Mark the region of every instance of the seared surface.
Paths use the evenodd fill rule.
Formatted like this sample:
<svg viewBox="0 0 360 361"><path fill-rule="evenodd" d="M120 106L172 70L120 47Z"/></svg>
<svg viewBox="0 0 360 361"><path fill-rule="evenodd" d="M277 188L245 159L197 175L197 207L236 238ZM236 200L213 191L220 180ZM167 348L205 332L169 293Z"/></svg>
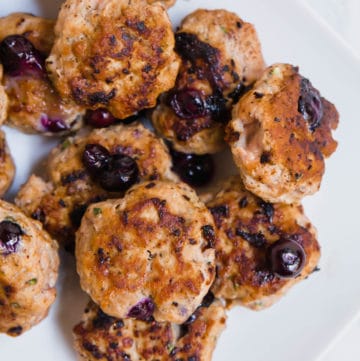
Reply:
<svg viewBox="0 0 360 361"><path fill-rule="evenodd" d="M320 122L315 127L299 111L302 92L301 88L304 80L298 72L297 68L287 64L275 64L267 69L251 90L245 95L233 109L232 119L227 128L227 140L231 147L234 159L238 166L246 188L264 199L273 202L283 202L290 203L300 201L304 196L315 193L319 188L325 168L324 159L329 156L335 151L337 143L332 137L332 132L338 125L338 114L334 105L319 96L323 112Z"/></svg>
<svg viewBox="0 0 360 361"><path fill-rule="evenodd" d="M216 297L222 298L231 303L240 304L257 310L269 306L276 301L293 285L311 274L317 265L320 257L320 248L316 238L316 231L303 212L302 206L298 205L276 204L267 203L244 189L240 177L233 177L222 184L221 189L207 205L213 215L218 233L218 239L216 243L216 253L217 277L212 289ZM306 255L306 262L301 274L294 278L283 279L273 274L267 258L267 248L281 238L294 240L302 246Z"/></svg>
<svg viewBox="0 0 360 361"><path fill-rule="evenodd" d="M0 130L0 196L4 195L11 185L15 174L15 165L9 150L6 140L5 133Z"/></svg>
<svg viewBox="0 0 360 361"><path fill-rule="evenodd" d="M47 135L57 135L76 130L81 127L83 109L74 104L70 104L62 100L46 76L33 75L11 76L5 74L2 82L9 99L8 114L7 124L17 128L27 133L41 133ZM23 13L13 13L8 16L0 18L0 41L11 35L21 35L28 39L34 46L38 50L46 57L50 52L54 39L54 21ZM47 122L44 115L54 120L61 120L63 124L63 131L53 132L46 127Z"/></svg>
<svg viewBox="0 0 360 361"><path fill-rule="evenodd" d="M163 361L189 360L206 361L210 361L218 338L225 326L226 318L224 307L217 301L207 308L201 308L196 311L197 317L195 321L187 327L185 334L179 333L178 327L167 322L161 323L152 320L147 322L130 319L120 319L108 316L94 303L90 302L85 311L82 322L74 327L75 348L81 361L103 360L122 361L128 360L137 361L148 361L152 360Z"/></svg>
<svg viewBox="0 0 360 361"><path fill-rule="evenodd" d="M0 331L13 336L18 336L45 318L51 305L54 301L56 294L55 285L58 273L59 262L57 245L43 229L40 223L27 217L16 207L0 200L0 222L9 221L19 226L22 231L19 242L15 246L15 252L7 252L7 247L0 248Z"/></svg>
<svg viewBox="0 0 360 361"><path fill-rule="evenodd" d="M224 125L229 120L231 106L237 101L242 89L256 80L264 69L264 63L259 42L254 26L242 20L234 13L224 10L209 10L199 9L185 17L176 34L177 43L176 49L182 59L180 70L174 89L167 95L162 96L160 104L152 114L152 120L157 131L172 142L177 150L188 153L195 153L199 154L219 152L224 146ZM169 96L176 92L190 89L199 91L204 102L212 103L206 114L187 119L176 114L169 104ZM184 54L181 37L196 37L188 42L188 50ZM218 111L209 111L211 107L217 107Z"/></svg>
<svg viewBox="0 0 360 361"><path fill-rule="evenodd" d="M82 155L86 144L98 144L103 146L111 153L123 153L134 158L139 168L140 180L165 179L177 180L177 176L171 171L171 159L165 144L151 132L138 123L134 123L130 125L118 125L101 129L96 129L87 134L79 135L65 139L61 144L53 149L49 156L48 163L49 178L51 182L47 184L38 177L32 176L26 184L22 186L16 198L16 202L26 214L40 220L51 235L67 247L73 246L75 230L79 227L82 216L89 204L110 198L123 196L122 192L110 192L103 189L91 176L82 162Z"/></svg>
<svg viewBox="0 0 360 361"><path fill-rule="evenodd" d="M60 94L67 99L72 99L79 104L94 109L102 107L107 107L113 115L119 118L125 118L144 108L153 107L159 94L173 86L178 69L178 59L173 50L174 44L174 39L169 18L164 7L158 3L151 5L139 0L132 1L124 0L68 0L62 5L55 28L56 41L47 62L47 67L51 78Z"/></svg>
<svg viewBox="0 0 360 361"><path fill-rule="evenodd" d="M77 267L82 287L103 310L110 315L122 318L127 316L132 308L145 300L155 304L154 317L157 321L167 321L181 324L194 312L209 289L215 277L214 256L214 225L211 215L203 204L198 199L195 192L185 184L159 181L141 183L131 188L122 199L110 200L94 204L88 207L76 236L76 251Z"/></svg>

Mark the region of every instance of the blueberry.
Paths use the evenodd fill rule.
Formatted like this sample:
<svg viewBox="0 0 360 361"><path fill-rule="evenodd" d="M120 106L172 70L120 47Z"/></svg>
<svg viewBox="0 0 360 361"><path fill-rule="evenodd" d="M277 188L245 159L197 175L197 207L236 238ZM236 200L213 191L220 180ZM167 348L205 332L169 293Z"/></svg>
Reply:
<svg viewBox="0 0 360 361"><path fill-rule="evenodd" d="M87 110L85 116L85 122L90 125L97 128L101 128L109 126L113 124L119 120L113 116L109 111L103 108L99 108L101 109L91 110Z"/></svg>
<svg viewBox="0 0 360 361"><path fill-rule="evenodd" d="M98 176L99 183L105 190L112 191L125 191L128 189L138 181L139 174L139 170L136 161L132 158L124 154L115 154L110 157L104 169L102 169Z"/></svg>
<svg viewBox="0 0 360 361"><path fill-rule="evenodd" d="M138 320L147 321L151 319L154 311L155 309L155 305L151 298L145 298L139 302L134 306L132 307L128 313L127 317L134 318Z"/></svg>
<svg viewBox="0 0 360 361"><path fill-rule="evenodd" d="M0 254L4 255L8 255L17 251L21 237L24 234L21 228L18 224L8 220L5 220L0 223Z"/></svg>
<svg viewBox="0 0 360 361"><path fill-rule="evenodd" d="M89 172L95 174L100 171L104 169L108 163L111 157L107 149L99 144L87 144L83 153L82 158L83 163Z"/></svg>
<svg viewBox="0 0 360 361"><path fill-rule="evenodd" d="M312 85L308 79L302 77L300 85L300 96L298 102L298 111L302 114L304 118L308 123L309 128L312 132L320 126L321 120L323 116L323 107L320 94Z"/></svg>
<svg viewBox="0 0 360 361"><path fill-rule="evenodd" d="M42 115L40 120L43 127L48 131L54 133L62 132L67 130L70 128L69 127L62 119L58 118L52 118L47 115Z"/></svg>
<svg viewBox="0 0 360 361"><path fill-rule="evenodd" d="M215 298L213 293L210 290L205 296L202 301L201 305L199 306L207 308L211 306L211 305L214 301Z"/></svg>
<svg viewBox="0 0 360 361"><path fill-rule="evenodd" d="M193 89L187 89L182 90L174 91L170 93L168 100L171 107L177 116L184 119L193 119L201 117L206 115L206 104L200 91Z"/></svg>
<svg viewBox="0 0 360 361"><path fill-rule="evenodd" d="M172 150L171 152L174 166L174 170L180 177L183 181L193 186L203 186L207 184L211 181L214 173L214 162L212 156L208 154L202 155L191 154L187 154L179 152Z"/></svg>
<svg viewBox="0 0 360 361"><path fill-rule="evenodd" d="M43 54L35 48L31 42L23 36L19 35L10 35L1 41L0 46L0 60L3 65L5 73L12 76L29 75L38 75L42 76L46 75L45 66L45 58Z"/></svg>
<svg viewBox="0 0 360 361"><path fill-rule="evenodd" d="M230 120L231 116L230 112L227 108L226 105L226 101L222 94L218 92L212 95L211 95L206 98L206 110L213 120L220 123L225 123L225 124Z"/></svg>
<svg viewBox="0 0 360 361"><path fill-rule="evenodd" d="M305 264L306 259L306 255L304 250L302 246L297 242L289 239L281 239L271 245L268 250L268 259L270 263L271 269L274 274L281 278L292 278L297 276L302 270Z"/></svg>

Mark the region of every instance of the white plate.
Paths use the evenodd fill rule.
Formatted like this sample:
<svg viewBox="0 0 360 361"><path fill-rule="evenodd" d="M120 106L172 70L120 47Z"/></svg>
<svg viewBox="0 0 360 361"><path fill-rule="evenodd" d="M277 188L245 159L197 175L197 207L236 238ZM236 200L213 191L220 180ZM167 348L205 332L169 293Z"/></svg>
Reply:
<svg viewBox="0 0 360 361"><path fill-rule="evenodd" d="M220 340L213 361L227 360L262 361L313 361L346 323L352 319L360 308L360 284L358 280L360 246L358 230L354 226L359 223L360 205L359 189L360 181L358 140L360 132L360 125L357 104L360 100L360 65L334 34L318 22L299 1L279 0L194 0L190 1L178 0L177 4L170 12L175 26L185 14L199 7L210 8L222 7L236 12L245 19L255 24L262 42L265 58L268 64L275 62L290 62L300 66L301 72L312 80L313 84L320 89L323 95L336 104L342 118L336 136L339 142L339 149L327 163L327 168L320 193L305 200L306 212L318 229L322 247L321 272L314 274L306 281L292 289L284 299L270 309L258 313L241 308L230 311L227 328ZM47 319L17 339L0 335L0 360L72 361L76 359L72 347L71 329L80 317L87 298L79 289L72 258L67 255L63 257L63 268L58 285L59 296ZM19 185L24 182L34 167L38 169L41 160L53 143L37 136L26 136L12 130L7 130L9 143L17 164L16 180L10 194L14 195ZM15 11L26 11L55 17L60 0L11 0L0 4L0 16Z"/></svg>

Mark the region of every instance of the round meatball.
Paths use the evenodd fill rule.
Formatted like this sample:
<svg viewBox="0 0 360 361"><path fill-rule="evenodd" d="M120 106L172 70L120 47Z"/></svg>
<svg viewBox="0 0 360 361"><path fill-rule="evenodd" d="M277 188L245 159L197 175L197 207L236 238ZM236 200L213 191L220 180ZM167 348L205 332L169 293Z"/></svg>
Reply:
<svg viewBox="0 0 360 361"><path fill-rule="evenodd" d="M254 82L261 74L264 68L264 63L258 38L254 26L242 20L234 13L224 10L205 10L201 9L192 13L185 18L175 36L176 44L175 48L182 60L180 69L174 89L161 97L161 102L152 114L152 121L157 131L173 143L175 149L182 152L201 154L219 152L224 146L224 126L230 118L230 110L232 105L236 103L248 85Z"/></svg>
<svg viewBox="0 0 360 361"><path fill-rule="evenodd" d="M86 167L83 160L84 153L87 146L104 147L109 159L113 157L124 155L130 158L138 171L137 181L163 179L178 180L177 176L171 171L171 158L164 143L151 132L138 123L134 123L130 125L120 125L94 130L90 133L67 138L51 152L48 161L49 184L37 176L32 176L19 192L15 201L26 214L42 222L49 233L69 250L72 250L74 243L74 235L81 222L81 218L89 204L101 201L109 198L120 197L124 194L123 190L114 191L103 188L102 179L102 173L98 171L93 172ZM116 176L121 180L121 172Z"/></svg>
<svg viewBox="0 0 360 361"><path fill-rule="evenodd" d="M198 309L192 318L192 322L179 328L175 325L167 322L159 323L153 320L145 321L130 319L120 319L108 316L91 301L85 310L82 321L74 327L75 348L81 360L87 361L106 360L121 361L127 359L148 361L153 360L164 361L187 360L209 361L216 344L218 338L225 326L226 317L224 308L218 300L209 305Z"/></svg>
<svg viewBox="0 0 360 361"><path fill-rule="evenodd" d="M14 178L15 172L15 165L11 156L6 140L4 132L0 130L0 196L4 195L11 185Z"/></svg>
<svg viewBox="0 0 360 361"><path fill-rule="evenodd" d="M57 135L76 130L82 125L82 119L83 109L78 106L64 102L53 87L46 75L45 60L51 49L54 39L54 21L45 19L28 14L20 13L15 13L0 19L0 58L4 66L4 76L2 82L9 99L7 124L28 133L39 133L47 135ZM21 54L26 54L26 60L20 60ZM14 56L14 52L20 55Z"/></svg>
<svg viewBox="0 0 360 361"><path fill-rule="evenodd" d="M314 193L319 189L325 166L324 159L329 156L335 151L337 143L332 137L332 132L338 125L338 114L335 106L322 97L309 81L298 73L298 68L288 64L275 64L267 69L251 90L247 92L233 109L232 119L228 125L226 138L231 147L234 159L239 168L242 179L246 188L267 201L291 203L300 201L303 197Z"/></svg>
<svg viewBox="0 0 360 361"><path fill-rule="evenodd" d="M216 244L216 255L217 277L212 289L216 297L222 298L231 303L236 303L258 310L269 306L282 296L291 286L310 275L317 266L320 255L320 249L316 237L316 231L304 214L301 205L275 204L267 203L244 189L240 177L232 177L221 186L221 190L207 205L214 218L218 237Z"/></svg>
<svg viewBox="0 0 360 361"><path fill-rule="evenodd" d="M214 261L215 253L213 249L215 238L212 216L190 187L182 183L155 181L142 183L130 189L123 199L116 199L94 204L88 207L76 236L76 249L77 269L80 276L81 286L107 314L117 317L137 317L143 319L153 315L158 322L167 321L181 324L194 312L209 289L214 279L215 273Z"/></svg>
<svg viewBox="0 0 360 361"><path fill-rule="evenodd" d="M91 109L106 107L115 117L123 119L145 108L153 107L159 94L173 86L180 63L174 51L174 38L170 21L164 7L158 3L149 6L145 1L111 0L68 0L63 5L60 11L55 29L56 38L54 46L46 63L50 76L61 95Z"/></svg>
<svg viewBox="0 0 360 361"><path fill-rule="evenodd" d="M55 285L58 273L59 261L57 245L42 228L40 223L28 218L16 207L0 200L0 328L0 332L6 333L11 336L17 336L38 323L47 316L48 311L55 299L56 294Z"/></svg>

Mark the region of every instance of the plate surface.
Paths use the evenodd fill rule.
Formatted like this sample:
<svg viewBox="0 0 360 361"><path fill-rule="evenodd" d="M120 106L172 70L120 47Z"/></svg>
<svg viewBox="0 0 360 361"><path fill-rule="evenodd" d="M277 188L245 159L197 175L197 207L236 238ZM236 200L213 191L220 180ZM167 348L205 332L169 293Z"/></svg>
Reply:
<svg viewBox="0 0 360 361"><path fill-rule="evenodd" d="M359 223L360 181L358 138L360 126L355 98L360 96L360 65L336 37L313 18L300 1L278 0L190 0L178 0L176 6L169 11L175 27L186 14L197 8L224 8L234 11L244 19L255 24L262 43L266 63L289 62L300 66L301 73L310 79L326 98L335 103L341 115L340 125L335 137L339 142L338 150L327 163L327 168L320 192L304 201L307 214L317 228L322 249L321 270L293 289L278 303L267 311L255 312L240 308L232 310L229 315L227 328L219 341L213 361L266 361L310 361L315 359L347 322L353 318L360 308L360 284L356 276L359 265L360 243L355 224ZM14 339L0 334L0 360L72 361L76 359L72 346L71 328L80 319L87 297L80 291L72 257L63 254L63 263L58 285L58 298L47 319L19 338ZM9 144L17 166L16 179L8 197L12 197L31 172L41 170L42 160L49 150L57 142L37 136L27 136L10 129L6 129ZM55 17L62 0L14 0L0 4L0 16L15 11L23 11Z"/></svg>

